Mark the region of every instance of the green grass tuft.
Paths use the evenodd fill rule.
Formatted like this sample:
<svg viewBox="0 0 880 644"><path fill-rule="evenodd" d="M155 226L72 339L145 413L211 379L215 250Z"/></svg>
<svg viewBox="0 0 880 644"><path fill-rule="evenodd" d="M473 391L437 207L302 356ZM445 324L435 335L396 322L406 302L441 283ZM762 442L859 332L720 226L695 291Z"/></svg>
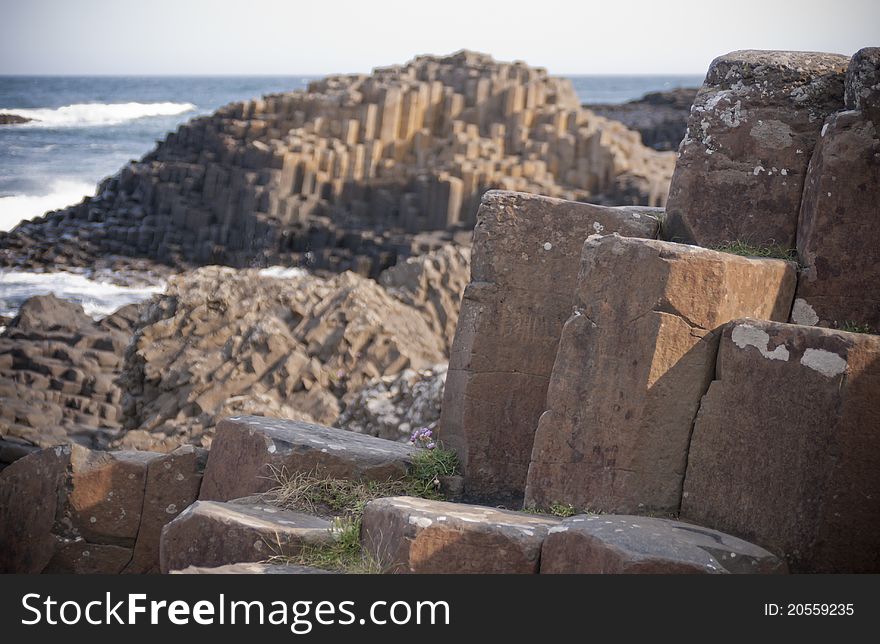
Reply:
<svg viewBox="0 0 880 644"><path fill-rule="evenodd" d="M873 334L874 330L869 325L858 323L854 321L846 321L840 326L840 330L852 333L869 334Z"/></svg>
<svg viewBox="0 0 880 644"><path fill-rule="evenodd" d="M348 517L335 519L333 529L337 538L335 542L318 546L306 545L296 555L281 554L270 557L268 563L280 565L293 565L306 566L350 574L378 574L383 572L381 565L361 549L360 542L360 534L361 522L360 518Z"/></svg>
<svg viewBox="0 0 880 644"><path fill-rule="evenodd" d="M747 257L768 258L781 259L796 262L798 261L797 251L777 244L761 245L754 245L744 241L736 240L738 241L726 242L714 246L710 246L710 249L718 251Z"/></svg>
<svg viewBox="0 0 880 644"><path fill-rule="evenodd" d="M598 512L588 511L580 511L570 504L558 503L553 503L548 507L544 508L533 506L524 508L523 512L542 515L550 515L563 518L574 516L580 514L599 514Z"/></svg>
<svg viewBox="0 0 880 644"><path fill-rule="evenodd" d="M307 546L297 555L274 555L268 563L302 565L349 573L382 573L381 567L362 550L359 542L361 521L365 506L372 500L393 496L413 496L436 500L446 500L440 490L440 477L456 475L459 471L456 453L438 446L431 450L419 451L413 459L411 469L406 477L396 480L391 479L383 482L336 479L317 473L289 472L285 469L276 469L272 472L276 485L263 496L266 501L283 508L326 517L334 517L334 531L337 537L334 543L317 546Z"/></svg>

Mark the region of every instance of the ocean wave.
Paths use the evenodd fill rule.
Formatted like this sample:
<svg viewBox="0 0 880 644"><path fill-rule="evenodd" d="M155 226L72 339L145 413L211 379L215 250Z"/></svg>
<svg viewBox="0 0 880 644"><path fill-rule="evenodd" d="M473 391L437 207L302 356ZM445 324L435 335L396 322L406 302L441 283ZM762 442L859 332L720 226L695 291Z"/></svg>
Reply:
<svg viewBox="0 0 880 644"><path fill-rule="evenodd" d="M280 279L289 279L305 277L309 275L308 271L302 268L296 267L273 266L261 269L258 273L261 277L264 277Z"/></svg>
<svg viewBox="0 0 880 644"><path fill-rule="evenodd" d="M48 193L43 195L29 195L25 194L5 196L0 196L0 231L9 231L21 221L43 215L49 211L59 209L79 202L85 196L94 194L95 185L79 180L55 180L50 185Z"/></svg>
<svg viewBox="0 0 880 644"><path fill-rule="evenodd" d="M89 279L83 275L67 272L37 273L22 271L0 271L0 316L13 317L25 300L33 296L51 293L60 299L72 301L82 305L85 313L96 319L106 316L127 304L143 301L164 290L164 285L137 287L124 287L106 282Z"/></svg>
<svg viewBox="0 0 880 644"><path fill-rule="evenodd" d="M81 127L114 125L146 117L173 116L194 110L196 106L191 103L162 102L158 103L146 103L131 102L114 104L94 103L74 104L56 108L0 108L0 114L12 114L33 120L31 122L9 127Z"/></svg>

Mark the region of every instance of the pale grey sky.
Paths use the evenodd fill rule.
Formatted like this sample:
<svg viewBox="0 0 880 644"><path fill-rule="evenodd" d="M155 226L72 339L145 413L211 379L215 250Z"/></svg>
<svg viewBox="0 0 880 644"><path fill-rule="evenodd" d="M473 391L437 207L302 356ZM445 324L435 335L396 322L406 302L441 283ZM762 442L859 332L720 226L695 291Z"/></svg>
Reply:
<svg viewBox="0 0 880 644"><path fill-rule="evenodd" d="M487 52L502 60L521 59L557 74L596 73L703 73L714 56L742 48L816 50L850 54L863 46L880 45L880 0L735 0L684 0L676 2L656 0L505 0L372 0L0 0L0 74L321 74L333 72L366 72L376 66L403 62L420 53L449 53L462 47Z"/></svg>

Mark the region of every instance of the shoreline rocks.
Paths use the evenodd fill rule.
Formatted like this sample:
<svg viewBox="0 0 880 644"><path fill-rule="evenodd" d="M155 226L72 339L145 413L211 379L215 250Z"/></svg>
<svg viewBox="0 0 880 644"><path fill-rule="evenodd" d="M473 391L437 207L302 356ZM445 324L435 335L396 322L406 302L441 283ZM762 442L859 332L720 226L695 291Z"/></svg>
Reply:
<svg viewBox="0 0 880 644"><path fill-rule="evenodd" d="M239 268L277 264L337 273L349 270L373 278L403 258L467 238L482 193L500 188L603 203L663 205L674 163L673 155L642 146L638 133L580 107L570 82L521 62L501 63L484 54L462 51L446 56L420 56L406 64L377 69L370 75L338 75L311 82L308 89L231 104L183 125L140 160L129 164L99 185L95 197L17 226L11 233L0 233L0 265L36 269L60 262L90 268L100 257L124 267L128 261L145 261L182 270L215 263Z"/></svg>
<svg viewBox="0 0 880 644"><path fill-rule="evenodd" d="M672 90L646 93L642 98L619 104L585 104L585 108L600 116L623 123L627 127L640 133L643 144L659 151L674 151L678 149L680 142L684 138L691 106L697 93L697 88L676 88Z"/></svg>

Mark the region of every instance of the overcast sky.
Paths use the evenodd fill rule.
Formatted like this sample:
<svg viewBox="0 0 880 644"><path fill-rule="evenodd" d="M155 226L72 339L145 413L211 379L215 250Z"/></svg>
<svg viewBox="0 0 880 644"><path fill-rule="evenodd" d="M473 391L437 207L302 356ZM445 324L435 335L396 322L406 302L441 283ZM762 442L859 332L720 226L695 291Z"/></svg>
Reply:
<svg viewBox="0 0 880 644"><path fill-rule="evenodd" d="M235 0L0 0L0 74L321 74L333 72L366 72L376 66L403 62L420 53L449 53L463 47L487 52L502 60L521 59L557 74L596 73L704 73L712 58L728 51L747 48L813 50L850 54L863 46L880 45L880 0L700 0L669 1L655 0L533 0L529 2L482 0Z"/></svg>

